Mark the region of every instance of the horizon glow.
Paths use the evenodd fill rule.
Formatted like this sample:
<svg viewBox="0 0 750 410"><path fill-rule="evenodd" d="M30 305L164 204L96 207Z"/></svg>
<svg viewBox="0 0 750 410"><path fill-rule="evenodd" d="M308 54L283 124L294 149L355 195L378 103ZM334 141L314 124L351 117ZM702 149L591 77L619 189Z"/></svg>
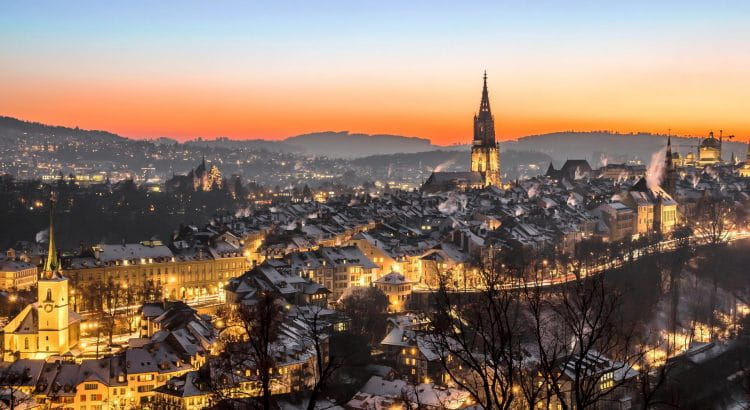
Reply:
<svg viewBox="0 0 750 410"><path fill-rule="evenodd" d="M3 86L0 114L55 125L105 130L135 138L171 137L180 140L193 138L276 139L310 132L347 130L354 133L391 134L428 138L437 144L469 143L472 133L472 116L479 106L482 70L488 71L491 102L498 141L527 135L569 130L667 133L701 136L720 129L744 142L750 137L748 102L750 95L750 1L591 2L583 1L500 2L348 2L342 1L249 3L239 2L75 2L7 2L0 7L0 82Z"/></svg>

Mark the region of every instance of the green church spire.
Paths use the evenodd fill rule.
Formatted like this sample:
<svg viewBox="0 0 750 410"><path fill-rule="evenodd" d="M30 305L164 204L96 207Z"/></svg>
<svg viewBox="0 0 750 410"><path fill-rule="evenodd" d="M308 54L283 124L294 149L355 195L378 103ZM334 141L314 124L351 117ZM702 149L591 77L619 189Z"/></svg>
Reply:
<svg viewBox="0 0 750 410"><path fill-rule="evenodd" d="M55 241L54 230L53 218L54 202L50 202L50 214L49 237L48 241L49 245L48 250L48 254L43 273L45 277L50 278L59 271L60 267L60 263L58 255Z"/></svg>

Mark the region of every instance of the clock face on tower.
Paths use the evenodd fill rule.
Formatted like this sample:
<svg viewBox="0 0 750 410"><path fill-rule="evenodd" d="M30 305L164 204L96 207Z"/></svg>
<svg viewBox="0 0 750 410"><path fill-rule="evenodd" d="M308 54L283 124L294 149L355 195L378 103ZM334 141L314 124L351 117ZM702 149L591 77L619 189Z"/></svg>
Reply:
<svg viewBox="0 0 750 410"><path fill-rule="evenodd" d="M53 306L50 304L45 304L44 306L44 310L49 313L50 312L53 310Z"/></svg>

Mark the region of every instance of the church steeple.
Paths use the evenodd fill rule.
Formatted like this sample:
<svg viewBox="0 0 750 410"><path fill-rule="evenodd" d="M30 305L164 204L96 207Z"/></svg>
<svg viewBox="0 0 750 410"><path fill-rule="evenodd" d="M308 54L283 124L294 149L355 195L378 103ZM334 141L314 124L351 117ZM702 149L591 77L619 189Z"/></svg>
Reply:
<svg viewBox="0 0 750 410"><path fill-rule="evenodd" d="M483 77L483 85L482 94L479 111L474 117L474 135L471 154L471 171L479 173L482 177L485 186L492 185L497 187L501 187L499 147L495 140L494 121L490 108L487 81L487 75L485 70Z"/></svg>
<svg viewBox="0 0 750 410"><path fill-rule="evenodd" d="M673 159L671 145L671 135L668 135L668 141L667 145L665 158L667 167L672 167L673 165Z"/></svg>
<svg viewBox="0 0 750 410"><path fill-rule="evenodd" d="M666 149L665 160L665 171L666 177L663 182L663 187L665 191L669 194L674 197L676 193L677 175L677 171L676 171L672 152L671 139L671 131L669 136L668 134L668 140Z"/></svg>
<svg viewBox="0 0 750 410"><path fill-rule="evenodd" d="M479 111L474 118L474 145L495 146L494 118L493 118L490 107L487 82L487 75L485 70L483 77L483 85L482 94Z"/></svg>
<svg viewBox="0 0 750 410"><path fill-rule="evenodd" d="M56 248L54 228L53 217L54 202L50 201L50 222L49 227L48 250L48 256L44 267L43 274L45 278L52 278L59 271L60 263Z"/></svg>

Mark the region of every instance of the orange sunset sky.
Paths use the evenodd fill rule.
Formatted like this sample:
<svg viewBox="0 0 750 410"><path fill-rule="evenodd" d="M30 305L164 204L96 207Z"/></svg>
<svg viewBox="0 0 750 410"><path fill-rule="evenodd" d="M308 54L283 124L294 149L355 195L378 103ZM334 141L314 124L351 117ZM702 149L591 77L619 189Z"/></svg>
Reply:
<svg viewBox="0 0 750 410"><path fill-rule="evenodd" d="M701 135L720 128L744 141L750 137L750 7L747 2L629 2L619 5L584 2L493 3L392 2L283 2L273 5L178 3L113 5L96 2L70 5L60 2L0 5L0 85L0 114L51 124L108 130L128 137L145 138L164 136L180 139L225 137L278 139L297 134L327 130L395 134L429 138L436 144L466 143L470 139L473 113L479 105L482 70L487 69L498 140L564 130L614 130Z"/></svg>

